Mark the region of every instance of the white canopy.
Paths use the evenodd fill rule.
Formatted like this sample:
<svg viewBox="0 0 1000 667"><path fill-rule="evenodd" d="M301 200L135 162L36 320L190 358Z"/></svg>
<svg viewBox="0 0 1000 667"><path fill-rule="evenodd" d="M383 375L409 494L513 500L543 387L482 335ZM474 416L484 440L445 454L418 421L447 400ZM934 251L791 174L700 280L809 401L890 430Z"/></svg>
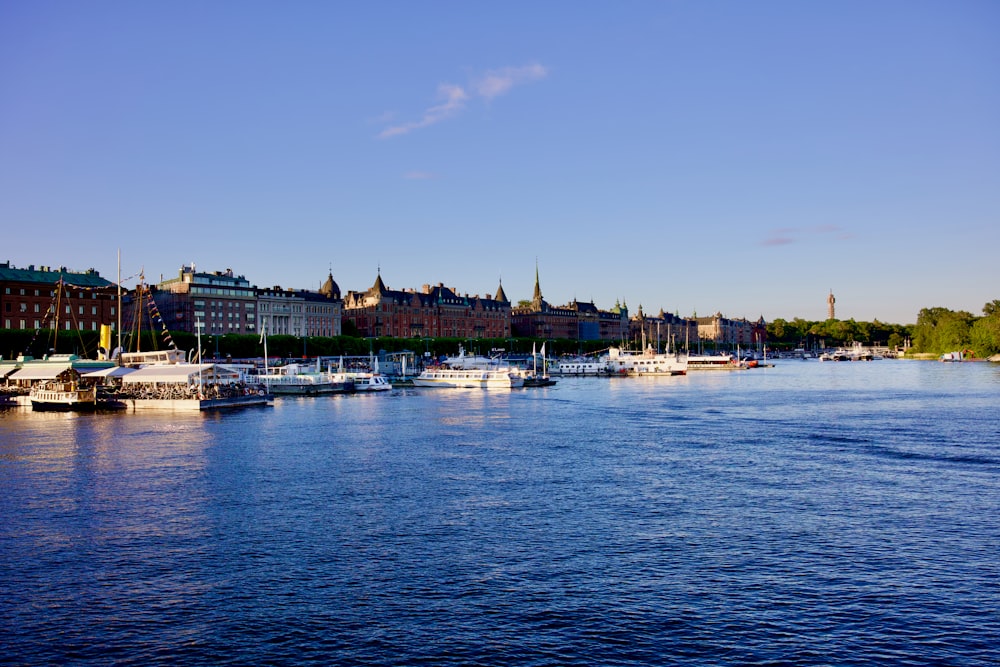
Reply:
<svg viewBox="0 0 1000 667"><path fill-rule="evenodd" d="M137 369L115 366L92 371L83 374L83 377L88 378L122 377L135 371Z"/></svg>
<svg viewBox="0 0 1000 667"><path fill-rule="evenodd" d="M124 384L141 383L188 384L195 380L200 374L205 381L236 381L240 377L238 372L226 367L214 364L168 364L164 365L153 365L134 370L128 374L121 377Z"/></svg>
<svg viewBox="0 0 1000 667"><path fill-rule="evenodd" d="M55 378L61 373L72 366L69 362L64 364L33 364L24 366L13 373L9 376L9 380L50 380Z"/></svg>

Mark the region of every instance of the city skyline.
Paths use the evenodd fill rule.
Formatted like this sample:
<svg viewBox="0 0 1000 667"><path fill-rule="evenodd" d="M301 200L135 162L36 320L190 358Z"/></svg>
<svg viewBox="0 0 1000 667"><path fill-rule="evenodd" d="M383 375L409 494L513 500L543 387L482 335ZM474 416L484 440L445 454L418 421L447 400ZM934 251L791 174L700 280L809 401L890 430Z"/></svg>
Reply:
<svg viewBox="0 0 1000 667"><path fill-rule="evenodd" d="M5 233L0 262L96 269L113 281L120 249L123 283L143 269L149 283L172 277L187 263L207 273L231 268L257 285L315 290L330 271L344 292L368 289L378 274L394 290L441 283L469 294L491 294L501 281L512 302L531 298L537 265L544 297L551 303L590 302L605 310L620 301L648 313L823 320L832 288L839 319L912 324L921 308L938 306L981 314L982 305L999 297L1000 272L991 249L1000 211L1000 46L994 38L1000 7L988 2L807 5L792 3L588 3L463 8L438 3L343 6L308 3L282 8L224 2L201 6L138 5L114 1L92 5L9 3L0 8L0 217Z"/></svg>

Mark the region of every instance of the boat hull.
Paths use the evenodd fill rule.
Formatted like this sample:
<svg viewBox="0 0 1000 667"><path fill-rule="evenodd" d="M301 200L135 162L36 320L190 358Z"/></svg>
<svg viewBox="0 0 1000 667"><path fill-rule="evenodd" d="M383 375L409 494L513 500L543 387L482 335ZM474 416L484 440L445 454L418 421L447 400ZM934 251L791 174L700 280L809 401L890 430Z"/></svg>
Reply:
<svg viewBox="0 0 1000 667"><path fill-rule="evenodd" d="M68 411L83 412L94 411L96 408L96 401L89 401L85 400L79 401L74 400L58 401L52 401L31 399L32 410L42 412L64 412Z"/></svg>
<svg viewBox="0 0 1000 667"><path fill-rule="evenodd" d="M270 392L275 395L318 395L340 393L347 393L355 391L355 384L345 382L343 383L324 383L292 384L266 383Z"/></svg>
<svg viewBox="0 0 1000 667"><path fill-rule="evenodd" d="M448 370L440 371L426 371L412 380L414 387L439 388L463 388L506 389L524 387L524 379L516 374L498 371Z"/></svg>

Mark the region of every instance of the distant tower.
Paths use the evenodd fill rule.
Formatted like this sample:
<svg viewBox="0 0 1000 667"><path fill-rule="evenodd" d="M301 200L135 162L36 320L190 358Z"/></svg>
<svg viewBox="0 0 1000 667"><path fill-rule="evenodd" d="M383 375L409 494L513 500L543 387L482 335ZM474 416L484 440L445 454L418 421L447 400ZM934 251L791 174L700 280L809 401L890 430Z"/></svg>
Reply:
<svg viewBox="0 0 1000 667"><path fill-rule="evenodd" d="M828 320L832 320L835 319L835 298L831 288L831 290L827 298L828 310Z"/></svg>
<svg viewBox="0 0 1000 667"><path fill-rule="evenodd" d="M533 294L532 305L537 309L541 309L543 301L542 293L540 288L538 267L537 258L536 260L536 277Z"/></svg>

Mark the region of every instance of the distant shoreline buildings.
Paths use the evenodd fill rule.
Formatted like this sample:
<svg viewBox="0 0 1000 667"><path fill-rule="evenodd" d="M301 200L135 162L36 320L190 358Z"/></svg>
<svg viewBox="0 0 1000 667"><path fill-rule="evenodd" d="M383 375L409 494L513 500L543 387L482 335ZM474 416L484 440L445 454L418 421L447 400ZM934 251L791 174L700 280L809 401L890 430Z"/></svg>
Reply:
<svg viewBox="0 0 1000 667"><path fill-rule="evenodd" d="M604 311L591 302L572 301L555 307L542 296L537 265L532 299L512 304L500 282L494 293L468 294L440 283L395 291L386 286L379 270L372 286L365 290L342 293L330 270L319 291L288 289L277 286L259 288L233 270L198 272L194 264L181 266L177 277L123 291L130 316L128 326L144 317L159 318L165 329L210 335L266 333L302 337L330 337L342 335L344 322L348 320L362 337L503 339L513 337L636 343L661 348L694 349L702 345L760 348L766 341L766 321L725 318L720 312L707 317L683 317L661 311L656 315L645 315L641 304L633 316L623 300ZM49 329L58 320L60 329L98 330L103 323L116 328L124 313L118 313L119 287L92 269L82 272L44 266L12 267L9 261L0 264L0 310L4 329ZM832 314L832 290L828 302Z"/></svg>

